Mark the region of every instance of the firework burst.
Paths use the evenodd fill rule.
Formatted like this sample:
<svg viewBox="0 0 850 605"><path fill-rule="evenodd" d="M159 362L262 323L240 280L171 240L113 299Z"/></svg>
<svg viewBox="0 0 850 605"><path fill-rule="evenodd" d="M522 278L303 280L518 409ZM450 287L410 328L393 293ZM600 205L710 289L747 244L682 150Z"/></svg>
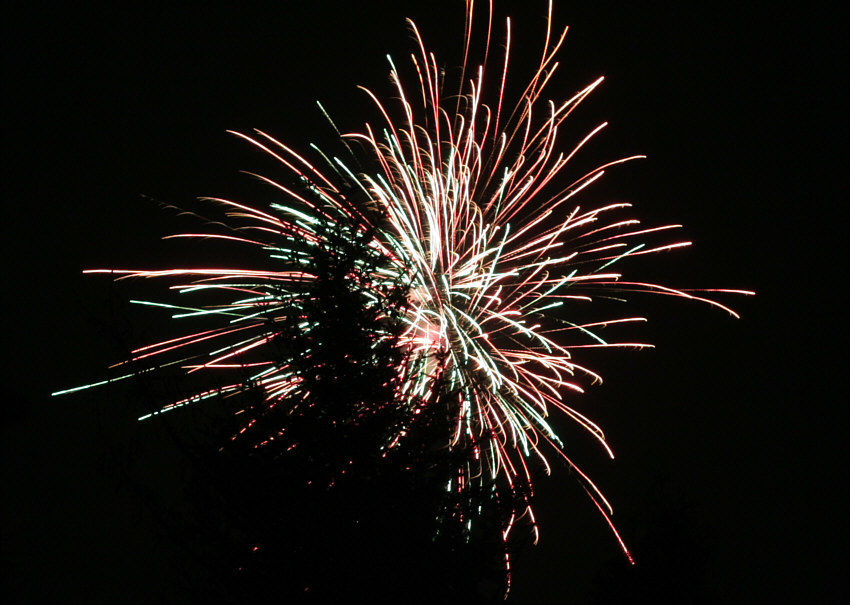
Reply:
<svg viewBox="0 0 850 605"><path fill-rule="evenodd" d="M508 20L502 55L490 67L490 22L481 65L470 60L474 13L468 2L460 90L445 92L447 79L413 22L409 23L417 48L405 77L390 59L394 101L384 104L381 96L363 88L382 116L380 124L340 135L354 161L317 154L315 162L265 133L235 134L279 161L287 176L275 179L256 175L279 193L280 201L265 209L225 199L209 199L227 210L227 226L211 233L186 233L175 237L221 240L262 250L269 260L260 268L171 268L159 270L93 270L88 273L171 280L174 291L198 302L155 304L175 310L175 317L206 317L217 321L212 327L134 350L132 361L156 367L175 364L189 373L209 372L232 377L213 389L198 392L143 416L149 417L212 398L234 397L249 388L262 394L262 405L252 407L235 439L246 439L256 448L287 440L285 419L322 399L318 367L346 364L375 389L353 389L361 395L348 397L346 416L357 421L388 405L394 410L373 450L385 457L401 446L417 422L438 406L449 418L445 447L462 455L446 487L460 498L476 489L498 489L513 496L501 529L505 543L516 520L524 516L537 532L529 499L533 468L549 468L552 455L567 460L615 533L609 504L591 480L572 463L549 419L553 411L567 416L583 427L613 457L601 429L569 404L569 396L601 378L578 360L577 350L589 347L649 347L647 343L606 341L598 331L604 326L644 320L631 316L577 320L571 316L588 300L646 292L702 301L736 315L728 307L697 293L629 279L620 271L631 258L690 245L688 241L659 241L678 225L644 227L629 214L629 204L615 203L586 209L579 204L580 193L613 166L642 156L619 158L583 174L569 176L572 159L606 124L596 127L576 143L566 146L558 136L561 125L603 79L599 78L560 104L543 97L567 31L552 35L550 6L541 56L517 102L507 102L512 40ZM323 344L345 339L345 325L353 315L360 317L354 330L369 344L356 355L336 346L337 360L320 359ZM326 296L327 282L345 294L330 314L310 311ZM369 367L381 369L381 380L364 370ZM337 383L329 388L343 391L351 386ZM279 427L262 419L282 418Z"/></svg>

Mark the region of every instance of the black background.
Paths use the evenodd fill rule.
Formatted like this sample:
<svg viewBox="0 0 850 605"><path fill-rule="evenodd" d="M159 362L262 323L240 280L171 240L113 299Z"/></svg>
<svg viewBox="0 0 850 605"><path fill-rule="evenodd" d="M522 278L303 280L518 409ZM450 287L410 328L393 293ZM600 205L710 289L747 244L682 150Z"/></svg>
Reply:
<svg viewBox="0 0 850 605"><path fill-rule="evenodd" d="M847 202L845 122L845 40L836 12L814 2L780 9L773 5L557 2L554 22L571 26L549 97L563 99L601 74L607 79L564 128L575 135L607 120L611 126L583 155L589 163L642 152L648 159L610 172L600 193L632 201L646 222L680 222L695 248L654 259L649 275L671 285L753 288L756 298L727 299L744 317L739 321L699 304L642 299L634 307L651 318L641 334L659 348L642 352L616 351L588 358L607 380L584 395L579 408L601 422L618 457L614 462L566 428L570 448L615 505L617 525L634 548L642 576L620 570L618 548L601 519L564 467L539 484L540 544L516 558L513 595L517 603L584 603L600 596L600 587L697 579L671 602L793 602L831 602L846 596L846 395L837 386L845 371L841 284L846 276L846 247L840 244L838 209ZM200 195L238 198L251 189L238 171L267 165L225 131L259 128L300 149L334 141L314 102L320 99L343 130L380 120L356 85L389 95L387 51L401 67L412 45L403 18L412 17L449 68L459 63L463 4L459 2L275 3L271 7L212 1L140 8L122 4L13 7L6 15L3 38L4 358L2 463L4 592L20 601L163 602L184 556L152 511L181 507L188 464L155 429L137 429L120 388L51 399L50 392L96 379L133 344L161 333L164 316L128 308L120 302L149 286L118 287L79 272L86 267L168 267L184 249L158 241L179 223L142 194L177 205ZM544 1L498 4L517 23L515 75L539 53L546 9Z"/></svg>

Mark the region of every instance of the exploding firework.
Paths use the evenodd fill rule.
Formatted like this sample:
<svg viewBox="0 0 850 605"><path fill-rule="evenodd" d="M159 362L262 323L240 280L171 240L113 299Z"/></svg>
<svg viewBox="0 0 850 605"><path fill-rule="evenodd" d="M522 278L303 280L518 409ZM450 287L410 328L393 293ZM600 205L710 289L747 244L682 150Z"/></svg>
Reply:
<svg viewBox="0 0 850 605"><path fill-rule="evenodd" d="M445 489L462 500L465 494L495 489L511 495L511 507L500 528L506 543L513 525L522 517L537 531L530 503L532 473L541 466L548 472L553 455L567 461L627 552L610 519L611 508L596 485L571 461L549 419L554 412L576 421L613 457L601 428L570 405L569 397L601 377L580 363L579 350L590 347L649 347L646 343L609 341L599 332L605 326L644 320L630 315L580 320L585 303L599 297L620 299L640 291L706 302L735 315L727 306L698 293L630 279L621 272L632 258L690 245L662 239L679 225L643 227L623 202L585 209L579 195L613 166L642 156L632 156L605 163L587 173L569 176L572 159L606 124L594 128L577 143L562 145L559 127L601 82L600 78L559 104L543 95L557 68L556 57L567 31L552 35L550 6L542 55L516 102L508 102L512 30L508 20L503 53L490 68L490 23L480 66L470 59L474 12L468 2L460 90L445 91L448 79L413 22L409 23L417 48L405 77L390 58L393 102L364 88L380 114L380 125L341 135L348 159L332 158L315 149L314 161L265 133L235 134L279 161L286 177L256 176L278 192L280 201L266 208L224 199L207 200L224 208L228 218L215 232L182 234L174 237L221 240L262 250L268 261L255 268L171 268L159 270L91 270L126 278L166 278L187 303L151 303L174 310L175 317L214 320L213 326L134 350L132 362L152 367L179 366L190 374L209 373L232 378L146 414L140 420L210 399L260 392L260 404L251 406L234 438L259 449L274 444L300 445L287 422L346 390L344 418L355 424L389 406L392 412L372 450L385 458L401 447L422 418L432 419L437 408L448 417L444 446L460 456ZM456 514L468 524L471 505ZM356 353L339 342L358 342ZM348 367L343 381L338 368Z"/></svg>

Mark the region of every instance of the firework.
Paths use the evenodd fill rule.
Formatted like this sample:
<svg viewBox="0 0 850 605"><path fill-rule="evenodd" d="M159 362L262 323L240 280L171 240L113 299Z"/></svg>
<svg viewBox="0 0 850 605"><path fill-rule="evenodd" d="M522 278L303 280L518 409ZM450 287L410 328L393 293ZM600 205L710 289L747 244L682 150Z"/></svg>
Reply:
<svg viewBox="0 0 850 605"><path fill-rule="evenodd" d="M598 487L571 461L549 419L553 411L577 422L613 457L601 428L571 406L568 397L602 378L579 361L578 350L590 347L650 347L647 343L610 341L600 334L602 327L644 320L630 315L579 320L588 301L645 292L701 301L736 315L730 308L695 291L630 280L621 271L633 257L689 246L689 242L663 240L677 225L643 227L623 202L585 209L578 200L582 191L601 178L608 168L643 156L610 161L586 173L569 176L572 158L606 126L601 124L576 143L564 145L558 128L601 82L602 77L559 104L545 98L544 89L553 76L566 31L552 35L550 6L541 57L517 101L508 102L512 29L508 20L502 55L490 66L490 24L480 66L470 59L474 12L469 2L459 89L446 94L447 79L413 22L409 23L417 47L405 76L390 58L394 102L364 88L380 114L380 124L340 135L353 160L327 156L316 149L314 161L263 132L236 135L280 161L285 177L256 176L278 192L280 201L265 209L225 199L208 199L226 210L228 225L214 232L180 234L174 237L221 240L262 250L269 260L260 268L171 268L160 270L94 270L86 272L169 280L186 303L149 303L175 310L175 317L211 319L213 326L134 350L132 362L154 368L172 364L189 372L233 377L142 416L140 420L210 399L260 391L262 403L251 408L235 438L260 449L281 440L294 447L295 438L287 435L287 419L325 399L317 390L350 388L338 375L342 364L363 383L346 397L346 417L358 421L388 406L392 408L378 442L369 445L384 457L401 447L420 418L432 418L435 407L448 413L447 447L462 456L447 483L447 491L458 496L492 487L514 496L501 530L504 541L522 516L537 530L529 498L533 469L542 467L548 472L552 455L568 462L628 553L610 519L611 509ZM322 343L347 339L366 343L355 356L344 346L325 347ZM331 313L316 310L328 294L327 284L340 296ZM329 387L320 369L331 366L337 383Z"/></svg>

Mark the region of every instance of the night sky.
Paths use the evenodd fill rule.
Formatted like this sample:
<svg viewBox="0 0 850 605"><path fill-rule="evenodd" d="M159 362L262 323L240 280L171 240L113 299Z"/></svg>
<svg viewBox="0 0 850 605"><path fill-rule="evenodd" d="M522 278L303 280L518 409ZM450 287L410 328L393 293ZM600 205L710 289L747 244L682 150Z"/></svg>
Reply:
<svg viewBox="0 0 850 605"><path fill-rule="evenodd" d="M839 207L847 204L846 37L835 11L811 2L787 9L653 3L556 2L555 23L570 26L557 77L547 93L559 101L603 74L607 80L570 119L570 132L588 131L604 120L609 129L583 152L583 161L600 163L641 152L649 158L607 173L605 185L586 201L630 200L647 223L680 222L694 247L647 262L647 275L671 286L752 288L759 296L724 298L743 316L739 321L704 305L642 297L633 307L650 318L640 333L656 350L595 353L588 361L606 380L583 396L578 408L601 423L618 458L613 462L577 431L564 427L567 445L615 506L615 520L639 561L636 569L624 571L617 544L579 486L563 466L537 485L541 543L518 556L511 602L527 604L614 602L618 589L632 595L666 583L671 603L836 602L847 597L846 391L836 385L847 372L840 288L846 273L846 243L837 232ZM314 102L320 99L342 129L380 121L357 84L388 94L386 52L401 66L412 47L403 19L410 16L449 68L459 63L463 2L277 2L272 10L219 1L134 10L118 2L100 8L86 2L50 9L30 5L7 12L3 27L4 368L2 430L2 591L16 602L165 603L185 552L167 534L157 511L185 506L187 463L172 441L151 428L139 429L124 388L51 399L48 393L98 379L133 346L169 332L163 316L124 303L147 286L114 287L105 279L80 274L87 267L167 267L186 249L159 240L186 225L149 198L179 205L202 195L247 199L254 190L241 171L269 165L226 131L259 128L300 150L313 142L333 148L334 138ZM499 3L517 24L515 76L539 53L546 2Z"/></svg>

